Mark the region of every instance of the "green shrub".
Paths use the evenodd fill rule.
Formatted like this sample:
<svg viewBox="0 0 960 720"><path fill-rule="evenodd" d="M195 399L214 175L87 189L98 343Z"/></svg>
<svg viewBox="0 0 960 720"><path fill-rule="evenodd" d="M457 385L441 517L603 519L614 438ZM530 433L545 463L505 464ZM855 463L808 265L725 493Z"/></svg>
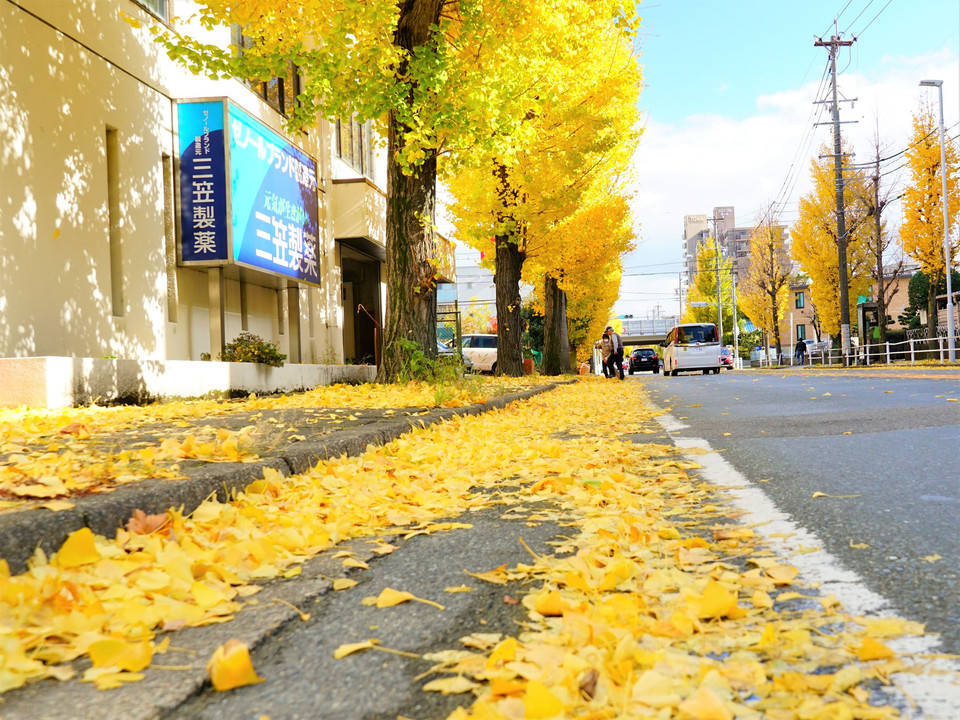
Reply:
<svg viewBox="0 0 960 720"><path fill-rule="evenodd" d="M277 367L283 366L287 355L280 353L276 344L267 342L255 334L247 332L241 332L233 342L226 344L223 351L219 356L220 360L228 362L242 362L259 363Z"/></svg>

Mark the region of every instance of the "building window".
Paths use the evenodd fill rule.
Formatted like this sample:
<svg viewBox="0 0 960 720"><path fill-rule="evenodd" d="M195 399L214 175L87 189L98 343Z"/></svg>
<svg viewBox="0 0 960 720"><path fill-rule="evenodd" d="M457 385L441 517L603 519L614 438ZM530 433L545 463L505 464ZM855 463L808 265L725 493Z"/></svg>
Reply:
<svg viewBox="0 0 960 720"><path fill-rule="evenodd" d="M361 124L354 116L347 120L338 118L336 125L337 153L338 157L356 171L368 177L373 178L372 140L372 124L369 120Z"/></svg>
<svg viewBox="0 0 960 720"><path fill-rule="evenodd" d="M795 306L798 310L804 308L804 293L799 291L796 295Z"/></svg>
<svg viewBox="0 0 960 720"><path fill-rule="evenodd" d="M797 333L797 337L798 341L802 341L806 339L805 324L798 324L796 327Z"/></svg>
<svg viewBox="0 0 960 720"><path fill-rule="evenodd" d="M164 20L169 20L169 8L170 0L133 0L139 5L143 7L153 14Z"/></svg>
<svg viewBox="0 0 960 720"><path fill-rule="evenodd" d="M301 79L299 71L296 65L288 63L284 77L276 76L267 81L244 81L244 84L248 87L282 115L289 117L293 115L301 88ZM255 45L254 39L243 34L239 25L234 25L233 30L233 42L241 54ZM166 2L166 0L156 0L155 1Z"/></svg>

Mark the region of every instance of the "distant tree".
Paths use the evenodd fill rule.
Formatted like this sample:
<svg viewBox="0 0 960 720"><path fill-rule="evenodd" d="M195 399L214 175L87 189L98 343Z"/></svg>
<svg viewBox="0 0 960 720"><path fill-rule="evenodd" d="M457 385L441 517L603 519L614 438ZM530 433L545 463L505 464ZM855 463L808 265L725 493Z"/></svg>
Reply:
<svg viewBox="0 0 960 720"><path fill-rule="evenodd" d="M770 213L750 234L750 262L747 271L738 288L738 305L758 328L773 334L778 355L782 352L780 330L789 300L789 286L794 264L787 251L783 228L773 223Z"/></svg>
<svg viewBox="0 0 960 720"><path fill-rule="evenodd" d="M896 238L888 233L883 215L888 206L897 199L890 187L883 187L881 183L882 176L880 171L881 151L878 127L874 137L874 171L870 177L864 177L864 182L857 187L858 198L866 210L869 221L869 230L865 239L871 259L870 272L875 290L874 297L878 307L878 317L888 318L888 309L899 288L899 279L903 271L903 259L901 253L897 253L897 260L891 264L884 263L889 259L891 247ZM881 344L886 342L887 323L882 321L879 325L879 340ZM898 241L896 249L900 250L901 245Z"/></svg>
<svg viewBox="0 0 960 720"><path fill-rule="evenodd" d="M846 237L838 237L836 206L836 180L833 167L832 150L822 145L819 158L811 160L812 190L800 199L798 219L791 228L791 253L801 270L811 278L811 299L816 305L822 330L836 338L840 333L840 277L838 253L839 243L844 243L846 247L849 312L854 317L857 297L868 293L870 282L870 253L866 239L868 230L866 209L854 191L862 182L862 174L851 166L849 160L849 148L844 148L843 164L845 221Z"/></svg>
<svg viewBox="0 0 960 720"><path fill-rule="evenodd" d="M900 231L904 251L918 262L925 276L935 279L933 283L927 282L927 333L929 338L935 337L937 322L936 294L944 275L945 259L943 249L944 234L943 219L943 170L940 159L939 124L935 119L931 105L922 105L914 116L914 133L906 157L911 179L903 194L904 219ZM951 226L955 226L960 200L958 189L958 154L953 140L946 143L948 213L951 220ZM955 258L960 244L951 231L951 255Z"/></svg>
<svg viewBox="0 0 960 720"><path fill-rule="evenodd" d="M722 308L723 344L732 343L733 329L733 318L732 307L730 303L732 295L732 261L718 252L719 244L713 236L700 245L697 251L696 261L697 267L693 282L687 294L687 303L682 316L682 322L717 324L717 270L719 258L719 272ZM703 307L693 307L694 302L712 303Z"/></svg>
<svg viewBox="0 0 960 720"><path fill-rule="evenodd" d="M921 270L912 276L908 284L908 303L903 312L898 318L899 323L909 329L917 329L921 326L921 322L919 313L921 309L927 309L930 295L930 284L928 275ZM941 277L933 292L934 296L946 293L946 284L945 277ZM951 276L951 282L954 289L960 288L960 273L952 269ZM932 334L927 336L933 338Z"/></svg>

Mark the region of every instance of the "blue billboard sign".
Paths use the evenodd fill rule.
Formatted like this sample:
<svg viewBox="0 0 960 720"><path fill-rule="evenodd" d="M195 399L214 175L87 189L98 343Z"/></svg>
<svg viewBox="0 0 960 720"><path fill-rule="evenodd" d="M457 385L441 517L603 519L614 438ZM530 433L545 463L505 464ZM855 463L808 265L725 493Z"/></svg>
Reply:
<svg viewBox="0 0 960 720"><path fill-rule="evenodd" d="M226 262L320 286L319 263L318 175L316 161L278 134L242 110L223 100L179 103L181 223L181 262L195 264L219 264ZM195 159L197 152L206 148L204 129L210 127L210 117L219 112L220 162ZM210 196L215 207L213 224L209 227L196 219L207 212L203 203ZM198 194L198 188L210 190L211 195ZM206 177L208 167L213 177Z"/></svg>
<svg viewBox="0 0 960 720"><path fill-rule="evenodd" d="M231 104L228 111L230 132L229 137L233 260L239 264L294 278L300 281L319 285L317 166L315 161L275 132Z"/></svg>
<svg viewBox="0 0 960 720"><path fill-rule="evenodd" d="M178 104L181 252L181 261L217 264L228 259L227 191L226 182L224 120L223 101L184 103Z"/></svg>

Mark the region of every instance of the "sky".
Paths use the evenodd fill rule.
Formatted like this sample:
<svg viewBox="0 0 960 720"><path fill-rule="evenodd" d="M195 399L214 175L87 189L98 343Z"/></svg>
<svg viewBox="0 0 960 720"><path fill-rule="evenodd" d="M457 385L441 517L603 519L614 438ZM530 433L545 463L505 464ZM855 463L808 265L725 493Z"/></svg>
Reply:
<svg viewBox="0 0 960 720"><path fill-rule="evenodd" d="M947 135L960 133L960 3L955 0L653 0L640 3L641 25L638 42L645 81L640 101L644 131L635 159L635 216L638 223L636 249L625 257L620 296L612 313L646 317L676 315L680 309L677 291L682 264L683 215L710 214L716 206L734 206L737 226L753 226L759 214L776 201L781 222L789 226L796 220L798 198L809 190L810 162L832 138L831 127L814 125L830 119L826 106L814 102L826 98L828 50L813 43L839 33L842 39L856 41L838 55L839 96L856 101L841 104L841 117L843 133L861 162L872 156L877 133L885 157L903 150L910 142L913 114L925 98L938 104L937 88L919 88L920 79L942 79ZM907 178L904 169L885 176L886 180L901 187ZM892 208L888 222L898 225L900 206Z"/></svg>

